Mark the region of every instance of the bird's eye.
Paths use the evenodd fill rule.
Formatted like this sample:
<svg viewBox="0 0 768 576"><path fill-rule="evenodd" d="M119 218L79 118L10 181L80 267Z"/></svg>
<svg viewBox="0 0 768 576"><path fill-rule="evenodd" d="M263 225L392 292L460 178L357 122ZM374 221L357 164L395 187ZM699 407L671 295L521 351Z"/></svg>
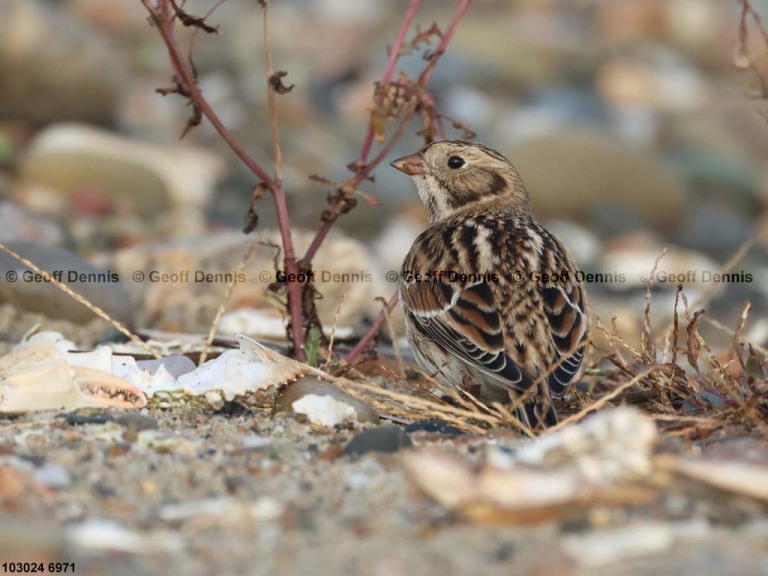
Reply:
<svg viewBox="0 0 768 576"><path fill-rule="evenodd" d="M461 157L457 156L451 156L448 160L447 164L450 169L454 170L459 169L464 166L465 162Z"/></svg>

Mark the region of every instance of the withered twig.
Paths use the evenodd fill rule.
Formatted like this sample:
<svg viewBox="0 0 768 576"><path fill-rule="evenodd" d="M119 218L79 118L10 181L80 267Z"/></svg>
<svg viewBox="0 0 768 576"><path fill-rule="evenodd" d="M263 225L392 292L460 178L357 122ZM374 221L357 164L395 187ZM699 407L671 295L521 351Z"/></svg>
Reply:
<svg viewBox="0 0 768 576"><path fill-rule="evenodd" d="M270 176L267 172L253 157L249 155L238 141L222 122L202 93L196 82L195 74L190 62L183 57L175 35L176 10L170 0L157 0L154 7L150 4L150 0L141 0L158 30L166 46L175 76L183 92L208 120L222 138L238 157L264 184L271 193L276 209L278 224L283 245L284 265L287 274L298 274L298 269L287 208L285 191L281 181ZM291 337L294 355L300 360L304 359L303 345L304 341L303 320L301 305L302 285L295 283L288 283L287 287L291 328Z"/></svg>
<svg viewBox="0 0 768 576"><path fill-rule="evenodd" d="M382 311L377 317L367 332L353 348L344 358L347 363L351 363L359 357L366 349L370 343L377 335L386 318L386 314L392 311L397 304L399 297L399 290L397 289L387 302L385 307L386 311Z"/></svg>

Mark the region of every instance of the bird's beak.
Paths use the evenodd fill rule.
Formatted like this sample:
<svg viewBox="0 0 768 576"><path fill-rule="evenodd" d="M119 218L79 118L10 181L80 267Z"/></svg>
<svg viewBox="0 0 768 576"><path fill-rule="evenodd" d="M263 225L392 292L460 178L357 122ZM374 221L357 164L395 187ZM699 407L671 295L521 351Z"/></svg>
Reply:
<svg viewBox="0 0 768 576"><path fill-rule="evenodd" d="M411 155L405 156L396 160L391 162L391 166L410 176L421 175L426 174L426 167L420 153L416 153Z"/></svg>

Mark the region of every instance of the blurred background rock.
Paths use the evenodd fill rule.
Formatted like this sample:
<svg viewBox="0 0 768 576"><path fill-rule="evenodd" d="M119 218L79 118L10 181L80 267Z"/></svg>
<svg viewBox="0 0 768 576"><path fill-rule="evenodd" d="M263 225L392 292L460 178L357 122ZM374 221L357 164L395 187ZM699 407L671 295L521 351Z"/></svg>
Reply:
<svg viewBox="0 0 768 576"><path fill-rule="evenodd" d="M757 86L754 76L733 67L740 9L736 0L485 0L476 2L462 21L430 84L441 111L471 127L482 141L509 155L529 186L536 214L562 236L585 271L630 274L626 282L589 284L592 307L606 320L617 315L632 341L640 331L644 288L636 271L649 270L660 247L671 246L675 257L660 269L715 271L753 234L758 243L734 269L751 273L753 281L720 285L707 312L733 328L746 299L754 304L750 329L761 340L766 306L766 248L768 244L768 103L749 97ZM2 0L0 16L0 237L73 251L105 268L117 269L147 323L190 330L206 328L214 309L201 288L177 293L165 319L146 282L134 286L125 262L142 261L155 244L168 271L175 253L180 268L210 265L206 242L229 246L232 231L241 228L255 181L205 121L179 141L190 111L182 97L158 95L154 89L171 85L167 53L139 0ZM271 9L275 65L296 88L278 100L289 202L296 230L315 230L328 188L309 179L312 173L343 180L363 141L374 81L379 77L408 1L350 0L274 0ZM225 0L207 20L222 33L194 36L194 58L201 88L228 127L268 169L271 157L265 85L261 11L252 0ZM382 271L395 269L425 221L411 184L384 163L360 189L379 198L379 207L363 202L334 229L324 262L333 263L334 242L357 242L342 270L370 270L377 277L346 303L345 321L361 329L395 285L384 280ZM415 20L425 29L434 21L445 27L457 2L424 0ZM658 317L669 320L676 281L658 286ZM393 158L419 148L416 122L392 154ZM331 323L344 290L334 290L321 307L324 322ZM272 202L265 197L259 205L260 230L274 229ZM423 67L422 53L412 53L399 63L412 77ZM215 7L212 1L188 0L185 10L200 16ZM691 300L712 286L699 281L685 285ZM256 261L266 268L275 252L265 246ZM187 46L193 33L179 26L180 45ZM768 20L768 1L754 1L754 6ZM751 49L764 50L755 32ZM188 296L190 314L178 309Z"/></svg>

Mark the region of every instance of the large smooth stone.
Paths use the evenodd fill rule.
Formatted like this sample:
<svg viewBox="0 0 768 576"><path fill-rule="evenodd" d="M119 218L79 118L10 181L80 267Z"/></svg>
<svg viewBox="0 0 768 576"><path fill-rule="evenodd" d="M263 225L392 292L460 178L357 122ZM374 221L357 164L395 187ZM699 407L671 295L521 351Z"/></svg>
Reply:
<svg viewBox="0 0 768 576"><path fill-rule="evenodd" d="M303 377L282 389L275 399L275 412L282 412L295 413L293 403L309 395L322 396L328 396L351 407L356 412L356 420L360 422L379 423L379 416L374 409L330 383L311 377Z"/></svg>
<svg viewBox="0 0 768 576"><path fill-rule="evenodd" d="M680 179L658 159L642 151L634 149L614 138L599 132L583 128L572 128L523 141L510 150L508 156L518 170L530 194L534 213L540 220L560 218L589 222L596 208L607 202L619 203L635 210L654 227L666 230L673 228L680 221L684 202L684 190Z"/></svg>
<svg viewBox="0 0 768 576"><path fill-rule="evenodd" d="M61 275L55 277L92 303L105 311L113 318L130 327L134 319L134 308L126 291L120 283L116 272L95 267L90 262L75 254L60 248L44 246L28 242L6 242L7 247L49 273L54 274L60 271ZM51 283L37 277L34 271L4 252L0 251L0 301L7 301L26 311L40 313L50 318L59 318L82 324L93 320L96 316L93 312ZM92 275L86 282L74 281L72 275Z"/></svg>
<svg viewBox="0 0 768 576"><path fill-rule="evenodd" d="M136 207L141 214L150 217L169 217L163 210L169 206L178 206L204 208L212 197L217 180L223 175L224 163L218 156L210 152L184 145L158 146L116 135L109 132L77 124L58 124L43 131L34 140L25 154L20 167L21 182L26 185L44 186L57 191L68 198L94 189L120 204L128 203Z"/></svg>
<svg viewBox="0 0 768 576"><path fill-rule="evenodd" d="M43 2L36 0L2 0L0 6L0 118L20 119L37 125L62 120L77 120L100 124L112 124L116 118L119 101L128 77L126 62L109 38L87 22L78 18L61 3Z"/></svg>

